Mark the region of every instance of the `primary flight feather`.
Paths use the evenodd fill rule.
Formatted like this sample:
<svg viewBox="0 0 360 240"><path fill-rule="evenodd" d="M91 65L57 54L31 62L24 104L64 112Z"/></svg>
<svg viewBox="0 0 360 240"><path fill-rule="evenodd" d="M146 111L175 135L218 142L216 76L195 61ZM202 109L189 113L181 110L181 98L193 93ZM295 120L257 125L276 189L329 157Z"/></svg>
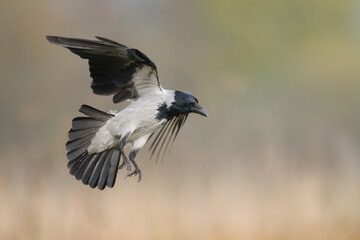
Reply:
<svg viewBox="0 0 360 240"><path fill-rule="evenodd" d="M208 117L207 111L198 104L198 100L190 93L182 91L168 90L161 87L159 80L156 66L146 55L137 49L129 48L124 45L111 40L100 37L95 37L99 40L91 40L50 36L45 37L50 43L62 46L84 59L88 59L90 74L92 80L91 87L94 93L100 95L112 95L114 104L128 99L132 102L120 112L104 112L83 104L79 111L87 116L74 118L68 136L69 140L66 144L69 172L82 182L93 188L97 187L102 190L106 187L113 187L115 182L118 169L126 166L128 172L127 176L138 175L138 181L142 179L142 174L135 160L137 153L157 130L159 131L150 147L153 155L158 150L158 157L161 151L165 152L170 142L174 141L180 129L184 124L189 113L197 113ZM123 148L129 148L130 152L127 157ZM136 170L131 171L132 164ZM122 156L123 162L119 164Z"/></svg>

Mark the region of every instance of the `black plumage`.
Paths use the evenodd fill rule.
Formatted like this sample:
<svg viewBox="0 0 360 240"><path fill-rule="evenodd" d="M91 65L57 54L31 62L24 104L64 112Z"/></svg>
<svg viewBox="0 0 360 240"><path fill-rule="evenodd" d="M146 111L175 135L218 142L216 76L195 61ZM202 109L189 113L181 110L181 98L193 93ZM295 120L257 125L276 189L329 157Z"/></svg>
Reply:
<svg viewBox="0 0 360 240"><path fill-rule="evenodd" d="M87 105L82 105L79 110L81 112L88 116L86 117L77 117L72 120L72 129L68 132L69 140L66 144L67 154L69 160L68 167L70 169L70 173L75 176L77 180L83 179L84 182L91 184L92 187L96 187L99 176L101 171L110 171L112 156L108 154L107 150L100 154L89 154L88 155L87 149L99 128L105 124L107 120L114 116L114 115L101 111ZM108 162L106 169L102 169L102 165L105 161ZM104 189L104 183L102 182L101 188ZM98 158L101 154L101 158Z"/></svg>
<svg viewBox="0 0 360 240"><path fill-rule="evenodd" d="M120 155L121 157L120 152L118 148L114 148L112 156L110 162L111 163L110 166L107 176L106 182L106 186L112 188L114 185L116 179L118 167L119 167Z"/></svg>
<svg viewBox="0 0 360 240"><path fill-rule="evenodd" d="M82 105L78 110L86 116L77 117L72 120L72 127L68 133L69 140L66 144L68 162L67 166L76 179L93 188L98 187L101 191L106 187L112 188L116 180L118 169L126 166L128 176L138 175L138 181L142 179L142 174L135 160L137 153L151 137L155 135L153 142L150 147L152 157L156 153L158 159L162 153L163 157L177 136L188 116L192 112L207 116L206 111L198 104L198 100L191 94L187 92L162 89L160 85L156 66L145 54L138 50L105 38L99 37L95 40L46 36L49 42L67 48L73 53L88 61L90 76L92 78L91 87L94 93L100 95L112 95L114 104L130 99L130 104L123 110L114 114L101 111L87 105ZM124 149L130 147L130 153L126 155ZM119 165L121 156L124 161ZM131 171L132 166L136 169Z"/></svg>
<svg viewBox="0 0 360 240"><path fill-rule="evenodd" d="M146 67L150 67L148 72L155 74L157 79L157 72L155 64L143 53L136 49L129 48L124 45L115 42L101 37L95 37L99 40L87 40L71 38L67 38L52 36L46 36L47 40L51 43L61 45L69 49L70 51L84 59L88 59L90 75L93 80L91 84L94 93L100 95L115 95L113 99L114 103L117 103L129 99L136 99L138 96L134 87L133 75L140 70ZM123 94L124 90L127 94ZM159 81L158 86L160 87Z"/></svg>

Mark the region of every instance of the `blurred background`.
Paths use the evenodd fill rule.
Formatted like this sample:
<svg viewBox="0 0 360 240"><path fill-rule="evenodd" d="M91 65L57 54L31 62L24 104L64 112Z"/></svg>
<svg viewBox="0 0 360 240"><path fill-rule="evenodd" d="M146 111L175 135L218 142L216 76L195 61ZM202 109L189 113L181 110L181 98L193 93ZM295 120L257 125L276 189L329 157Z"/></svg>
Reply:
<svg viewBox="0 0 360 240"><path fill-rule="evenodd" d="M360 1L310 0L277 1L257 0L207 0L191 1L169 0L68 0L58 1L52 0L24 1L2 0L0 4L0 161L0 239L231 239L360 239ZM101 191L86 186L68 174L65 145L72 118L81 115L78 110L83 102L102 110L115 109L119 110L126 105L113 105L110 97L92 95L87 63L67 50L50 44L45 39L45 34L92 39L96 34L139 49L148 55L157 65L163 88L184 90L194 93L211 116L207 119L197 115L191 115L165 160L156 164L145 147L139 154L137 161L143 173L143 180L137 184L137 177L125 179L125 171L120 171L114 188Z"/></svg>

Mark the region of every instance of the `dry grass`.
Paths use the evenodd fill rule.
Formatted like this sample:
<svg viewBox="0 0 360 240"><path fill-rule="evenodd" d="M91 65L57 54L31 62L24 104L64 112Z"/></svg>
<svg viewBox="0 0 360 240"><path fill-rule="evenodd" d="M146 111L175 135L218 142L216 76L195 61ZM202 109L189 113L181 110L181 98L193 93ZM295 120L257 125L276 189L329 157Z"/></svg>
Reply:
<svg viewBox="0 0 360 240"><path fill-rule="evenodd" d="M3 172L1 179L0 218L0 239L120 239L359 239L360 212L359 205L360 198L359 183L360 178L349 169L338 167L335 177L315 168L309 171L295 171L275 163L284 161L282 154L271 149L263 156L271 164L266 167L258 167L258 173L252 171L254 166L245 165L244 161L228 156L229 167L206 167L200 172L196 171L209 159L205 156L197 158L197 163L188 157L192 154L176 152L187 160L174 159L162 164L141 160L145 177L139 185L135 179L123 179L124 173L120 173L114 189L102 191L94 190L76 181L68 174L62 161L38 172L33 169L30 173L26 169L27 163L22 167L18 165L20 156L28 156L27 160L34 163L39 156L29 151L2 155L1 158L13 161L14 165L8 167L9 172ZM148 156L141 156L142 160Z"/></svg>
<svg viewBox="0 0 360 240"><path fill-rule="evenodd" d="M1 10L0 53L0 240L135 239L231 239L268 240L311 239L342 240L360 239L360 105L359 4L355 1L255 1L173 1L24 1L3 0ZM135 178L125 180L121 171L114 189L101 192L83 185L68 174L64 145L71 118L78 116L77 107L85 103L103 110L122 108L112 104L110 98L92 95L86 61L72 55L66 50L49 45L43 36L50 34L87 38L97 35L107 37L142 50L157 64L163 88L192 91L211 115L208 119L190 116L165 164L154 164L144 150L138 155L138 163L143 172L143 181L138 185Z"/></svg>

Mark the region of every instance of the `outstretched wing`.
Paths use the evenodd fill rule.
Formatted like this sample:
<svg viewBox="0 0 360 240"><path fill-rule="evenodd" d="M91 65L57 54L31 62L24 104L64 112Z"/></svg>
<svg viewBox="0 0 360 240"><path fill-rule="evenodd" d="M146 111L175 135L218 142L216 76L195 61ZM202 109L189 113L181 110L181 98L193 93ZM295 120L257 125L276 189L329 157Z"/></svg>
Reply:
<svg viewBox="0 0 360 240"><path fill-rule="evenodd" d="M170 144L173 144L181 128L185 123L187 119L188 115L187 113L185 114L181 114L177 116L174 117L166 122L158 132L150 147L151 154L151 158L154 155L157 150L157 155L156 159L158 160L161 153L163 151L162 158L164 158L166 152ZM155 133L154 133L149 137L151 138Z"/></svg>
<svg viewBox="0 0 360 240"><path fill-rule="evenodd" d="M162 91L158 78L157 70L155 65L147 56L137 49L129 48L121 44L111 40L100 37L95 37L99 40L91 40L50 36L45 37L50 43L62 46L68 48L70 51L84 59L88 59L89 65L90 75L93 80L91 86L94 93L100 95L113 95L113 102L118 103L128 99L136 99L142 96L155 91Z"/></svg>

